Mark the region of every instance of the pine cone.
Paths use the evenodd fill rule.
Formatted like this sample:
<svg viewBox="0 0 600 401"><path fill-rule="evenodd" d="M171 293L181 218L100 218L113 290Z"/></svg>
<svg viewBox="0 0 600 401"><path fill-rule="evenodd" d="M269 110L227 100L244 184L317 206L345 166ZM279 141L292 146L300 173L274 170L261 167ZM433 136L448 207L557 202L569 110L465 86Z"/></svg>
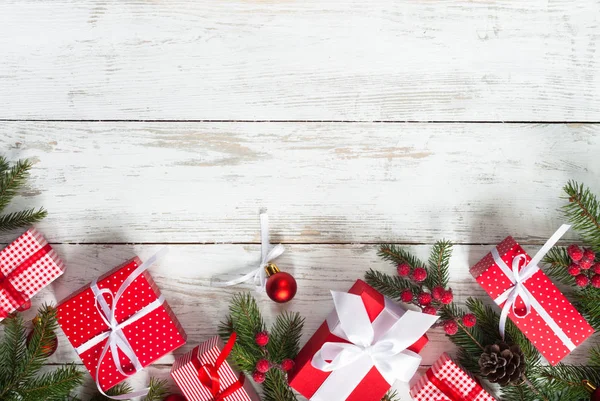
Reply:
<svg viewBox="0 0 600 401"><path fill-rule="evenodd" d="M524 354L518 346L514 344L510 346L502 341L495 344L486 346L484 351L480 357L479 363L481 375L487 378L490 382L505 386L511 384L518 384L522 382L526 367Z"/></svg>

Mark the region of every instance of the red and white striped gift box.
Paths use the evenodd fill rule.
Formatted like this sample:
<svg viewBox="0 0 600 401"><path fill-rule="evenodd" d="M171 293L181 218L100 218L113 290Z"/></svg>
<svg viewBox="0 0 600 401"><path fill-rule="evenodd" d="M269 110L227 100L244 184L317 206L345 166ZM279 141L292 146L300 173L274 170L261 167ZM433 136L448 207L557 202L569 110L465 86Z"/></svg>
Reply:
<svg viewBox="0 0 600 401"><path fill-rule="evenodd" d="M171 371L171 375L178 386L182 391L188 401L210 401L215 398L209 389L202 384L199 378L198 365L215 364L224 347L223 341L217 336L216 336L196 347L191 351L177 359L174 364ZM260 398L248 380L246 380L243 386L233 393L223 399L223 401L260 401ZM218 373L220 377L221 389L225 389L237 382L239 374L233 370L229 363L225 360L218 369ZM197 359L195 364L193 359Z"/></svg>
<svg viewBox="0 0 600 401"><path fill-rule="evenodd" d="M411 395L415 401L497 401L487 392L468 374L464 371L444 352L435 363L411 388Z"/></svg>
<svg viewBox="0 0 600 401"><path fill-rule="evenodd" d="M5 278L0 285L0 320L8 314L22 306L15 296L15 290L21 298L26 300L30 299L50 283L63 274L64 270L64 264L43 236L36 230L31 228L0 252L0 271Z"/></svg>

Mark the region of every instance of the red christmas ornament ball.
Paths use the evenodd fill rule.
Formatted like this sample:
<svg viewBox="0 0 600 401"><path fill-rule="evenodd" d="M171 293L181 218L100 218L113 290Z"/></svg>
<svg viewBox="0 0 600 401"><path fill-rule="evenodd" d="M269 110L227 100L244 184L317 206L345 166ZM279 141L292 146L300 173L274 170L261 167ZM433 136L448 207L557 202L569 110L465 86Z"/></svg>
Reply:
<svg viewBox="0 0 600 401"><path fill-rule="evenodd" d="M252 375L254 381L259 384L263 383L265 381L266 377L265 373L255 371Z"/></svg>
<svg viewBox="0 0 600 401"><path fill-rule="evenodd" d="M596 288L600 288L600 275L596 274L592 276L591 281L591 285Z"/></svg>
<svg viewBox="0 0 600 401"><path fill-rule="evenodd" d="M465 326L469 328L470 328L476 325L476 320L477 322L476 316L473 314L467 314L462 317L462 321L464 325Z"/></svg>
<svg viewBox="0 0 600 401"><path fill-rule="evenodd" d="M580 261L583 257L584 253L582 249L578 246L574 244L570 245L567 249L568 254L572 260L576 262Z"/></svg>
<svg viewBox="0 0 600 401"><path fill-rule="evenodd" d="M256 365L256 371L263 373L265 373L269 371L270 367L270 363L266 359L262 359L258 361Z"/></svg>
<svg viewBox="0 0 600 401"><path fill-rule="evenodd" d="M435 315L437 314L437 310L435 307L431 306L427 306L421 310L423 311L422 312L426 314Z"/></svg>
<svg viewBox="0 0 600 401"><path fill-rule="evenodd" d="M405 289L401 292L400 297L401 301L407 303L411 302L413 299L413 294L411 290L409 289Z"/></svg>
<svg viewBox="0 0 600 401"><path fill-rule="evenodd" d="M586 275L582 274L579 274L579 275L575 277L575 281L578 286L582 287L586 287L589 283L589 279Z"/></svg>
<svg viewBox="0 0 600 401"><path fill-rule="evenodd" d="M294 366L295 364L293 360L290 359L286 359L282 361L281 365L281 369L286 372L291 370Z"/></svg>
<svg viewBox="0 0 600 401"><path fill-rule="evenodd" d="M593 250L589 249L585 249L583 255L583 259L589 260L593 262L595 260L596 256L595 252Z"/></svg>
<svg viewBox="0 0 600 401"><path fill-rule="evenodd" d="M427 277L427 272L425 268L419 267L414 270L412 276L413 280L417 282L421 282L425 280Z"/></svg>
<svg viewBox="0 0 600 401"><path fill-rule="evenodd" d="M163 401L186 401L186 399L183 395L177 394L170 394L163 399Z"/></svg>
<svg viewBox="0 0 600 401"><path fill-rule="evenodd" d="M585 259L581 259L579 263L579 267L582 269L587 270L591 268L593 263L593 260Z"/></svg>
<svg viewBox="0 0 600 401"><path fill-rule="evenodd" d="M458 331L458 325L456 321L452 320L449 320L444 323L444 330L446 333L447 334L451 336L456 334Z"/></svg>
<svg viewBox="0 0 600 401"><path fill-rule="evenodd" d="M44 354L44 355L48 357L52 355L56 352L58 345L58 340L56 336L57 335L53 335L48 345L42 346L42 350ZM28 335L26 339L26 343L28 346L34 333L34 330L31 330Z"/></svg>
<svg viewBox="0 0 600 401"><path fill-rule="evenodd" d="M403 264L398 264L397 268L397 272L400 276L405 277L409 275L411 271L411 266L405 263L401 263Z"/></svg>
<svg viewBox="0 0 600 401"><path fill-rule="evenodd" d="M446 304L445 305L449 304L453 302L453 295L452 290L447 290L449 291L445 291L440 300L442 304Z"/></svg>
<svg viewBox="0 0 600 401"><path fill-rule="evenodd" d="M265 347L268 343L269 341L269 336L268 332L264 331L256 334L255 339L257 345L261 347Z"/></svg>
<svg viewBox="0 0 600 401"><path fill-rule="evenodd" d="M274 301L278 303L284 303L293 299L297 291L297 285L296 281L292 275L286 272L281 272L281 271L272 275L267 279L266 288L267 295Z"/></svg>
<svg viewBox="0 0 600 401"><path fill-rule="evenodd" d="M576 276L580 274L581 271L580 266L574 263L570 265L568 269L568 273L573 276Z"/></svg>
<svg viewBox="0 0 600 401"><path fill-rule="evenodd" d="M432 295L433 299L438 300L440 300L444 293L445 293L445 289L443 287L439 286L435 286L432 290Z"/></svg>
<svg viewBox="0 0 600 401"><path fill-rule="evenodd" d="M594 273L599 274L600 274L600 263L597 263L593 265L592 269Z"/></svg>
<svg viewBox="0 0 600 401"><path fill-rule="evenodd" d="M600 401L600 389L596 389L591 395L590 401Z"/></svg>
<svg viewBox="0 0 600 401"><path fill-rule="evenodd" d="M424 292L420 294L419 294L417 298L418 303L423 306L431 304L432 300L432 298L431 294Z"/></svg>

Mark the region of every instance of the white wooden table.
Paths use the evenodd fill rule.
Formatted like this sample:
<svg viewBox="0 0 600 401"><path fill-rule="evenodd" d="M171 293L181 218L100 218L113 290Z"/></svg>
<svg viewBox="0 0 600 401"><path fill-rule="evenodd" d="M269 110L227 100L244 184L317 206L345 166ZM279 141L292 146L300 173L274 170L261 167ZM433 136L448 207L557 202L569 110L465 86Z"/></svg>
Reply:
<svg viewBox="0 0 600 401"><path fill-rule="evenodd" d="M468 267L509 233L533 250L561 224L561 187L569 178L584 181L598 192L600 129L600 4L597 0L453 1L425 0L317 1L188 0L168 1L39 1L5 0L0 2L0 151L11 159L30 157L35 163L31 180L13 209L44 205L51 214L39 226L66 261L69 271L34 301L56 301L135 254L145 259L165 243L171 248L168 258L151 270L190 337L180 354L213 334L226 313L231 294L249 287L218 289L208 287L211 275L253 267L259 259L259 208L269 208L273 240L288 247L278 265L296 276L300 289L295 301L281 307L262 297L259 301L268 318L287 308L306 316L305 339L317 328L332 307L328 290L345 290L370 267L393 272L393 267L376 258L378 242L404 243L425 258L433 241L446 237L457 244L452 262L452 287L460 300L469 295L486 297L468 273ZM450 344L438 330L422 355L427 366ZM169 355L135 378L141 384L151 375L167 377L174 355ZM52 364L79 360L63 336ZM584 346L573 354L571 361L585 360ZM89 377L82 394L92 393L93 385ZM0 236L5 244L17 233Z"/></svg>

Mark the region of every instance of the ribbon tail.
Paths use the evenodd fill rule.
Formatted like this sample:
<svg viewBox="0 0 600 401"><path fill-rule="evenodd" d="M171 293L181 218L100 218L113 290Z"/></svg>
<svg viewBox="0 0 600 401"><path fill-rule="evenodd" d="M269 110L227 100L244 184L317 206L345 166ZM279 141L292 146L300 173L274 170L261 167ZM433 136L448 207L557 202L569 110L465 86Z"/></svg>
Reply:
<svg viewBox="0 0 600 401"><path fill-rule="evenodd" d="M508 316L509 312L511 308L511 304L507 301L502 309L499 321L499 332L501 336L501 337L504 341L505 335L505 329Z"/></svg>
<svg viewBox="0 0 600 401"><path fill-rule="evenodd" d="M229 396L233 394L237 391L242 388L245 382L245 377L243 373L239 373L241 374L238 377L238 381L233 384L226 389L215 397L214 401L222 401Z"/></svg>

